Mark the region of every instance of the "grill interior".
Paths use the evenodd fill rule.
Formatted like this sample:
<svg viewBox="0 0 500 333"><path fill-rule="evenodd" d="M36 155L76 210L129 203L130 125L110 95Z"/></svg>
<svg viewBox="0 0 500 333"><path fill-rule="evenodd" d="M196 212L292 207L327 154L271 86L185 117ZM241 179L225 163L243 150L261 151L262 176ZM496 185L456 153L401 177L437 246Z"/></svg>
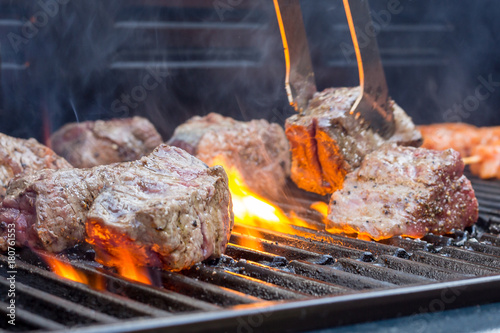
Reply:
<svg viewBox="0 0 500 333"><path fill-rule="evenodd" d="M297 235L284 234L270 229L236 225L225 255L219 260L201 263L189 270L177 273L155 270L151 272L160 288L128 281L92 261L94 253L83 247L65 255L74 267L86 274L88 278L99 290L61 278L48 270L36 255L28 249L18 249L16 256L16 325L12 326L3 321L0 328L12 331L56 331L71 328L84 332L148 332L167 327L174 331L193 332L211 329L223 330L296 331L348 324L397 316L436 311L491 302L500 301L500 297L490 291L500 286L500 238L497 234L500 224L500 182L479 180L471 177L480 205L480 219L476 227L447 236L428 235L422 240L394 238L381 242L371 242L294 226ZM0 282L0 300L2 312L7 310L9 283L3 278ZM0 256L0 276L10 277L6 256ZM299 209L297 213L313 221L316 215L308 210ZM252 242L259 245L260 251L243 246ZM307 198L295 200L294 207L301 202L309 202ZM251 236L259 233L260 238Z"/></svg>

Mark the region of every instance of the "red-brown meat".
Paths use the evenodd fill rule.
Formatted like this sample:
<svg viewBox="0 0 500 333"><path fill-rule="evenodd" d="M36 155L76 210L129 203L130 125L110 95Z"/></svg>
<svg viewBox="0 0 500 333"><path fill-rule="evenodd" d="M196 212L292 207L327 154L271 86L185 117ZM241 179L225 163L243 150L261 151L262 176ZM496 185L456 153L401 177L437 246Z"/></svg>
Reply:
<svg viewBox="0 0 500 333"><path fill-rule="evenodd" d="M96 246L99 252L115 256L112 240L95 231L100 229L121 237L127 242L126 246L137 262L176 270L188 267L211 256L221 256L229 239L233 222L232 205L225 172L221 166L209 168L202 162L179 148L160 145L153 153L139 160L85 169L43 170L13 181L9 187L7 196L0 207L1 234L0 239L0 248L6 250L6 229L9 224L15 224L17 245L40 248L53 252L59 252L85 240L87 227L89 241Z"/></svg>
<svg viewBox="0 0 500 333"><path fill-rule="evenodd" d="M132 118L114 119L105 121L101 120L67 124L52 134L51 139L52 147L54 151L67 159L74 167L83 168L109 164L117 162L134 161L152 152L158 145L162 143L162 138L155 128L147 119L139 117Z"/></svg>
<svg viewBox="0 0 500 333"><path fill-rule="evenodd" d="M387 141L371 130L367 129L349 112L360 92L360 87L355 88L330 88L315 94L304 114L291 116L286 122L286 135L290 143L292 157L291 178L300 188L323 195L333 192L342 187L345 176L359 166L365 155L373 151L386 142L395 142L402 145L411 145L418 146L421 142L421 136L410 119L401 108L391 101L396 125L396 133Z"/></svg>
<svg viewBox="0 0 500 333"><path fill-rule="evenodd" d="M26 140L12 137L0 133L0 203L5 195L8 184L10 180L19 175L28 174L35 171L47 168L51 169L70 168L72 167L65 159L55 154L52 150L33 139Z"/></svg>
<svg viewBox="0 0 500 333"><path fill-rule="evenodd" d="M399 147L393 144L388 144L372 153L367 155L359 168L347 176L342 189L333 193L330 203L327 229L332 232L355 233L378 240L400 235L418 238L423 237L426 233L443 234L472 225L478 219L478 204L469 180L463 174L464 165L459 153L453 150L439 151L409 147Z"/></svg>
<svg viewBox="0 0 500 333"><path fill-rule="evenodd" d="M290 156L288 143L283 129L278 124L271 124L264 120L254 120L247 122L237 121L231 118L222 116L213 112L204 117L194 117L178 127L175 131L173 137L169 140L169 144L183 148L209 165L223 163L224 167L237 169L247 186L259 194L273 198L278 198L282 194L282 190L290 171Z"/></svg>

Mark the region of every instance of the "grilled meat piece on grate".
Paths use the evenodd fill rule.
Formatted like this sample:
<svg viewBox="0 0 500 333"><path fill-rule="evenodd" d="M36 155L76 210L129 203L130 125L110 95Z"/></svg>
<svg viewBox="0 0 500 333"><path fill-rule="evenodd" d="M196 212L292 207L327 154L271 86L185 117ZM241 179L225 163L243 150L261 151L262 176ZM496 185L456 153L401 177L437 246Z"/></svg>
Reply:
<svg viewBox="0 0 500 333"><path fill-rule="evenodd" d="M367 155L359 168L354 172L347 175L343 189L334 192L330 201L327 229L332 232L356 233L378 240L400 235L419 238L427 233L442 234L450 232L454 229L462 229L475 223L478 217L478 204L470 181L463 175L464 165L459 153L453 150L437 151L418 148L397 146L393 144L387 144L376 151Z"/></svg>
<svg viewBox="0 0 500 333"><path fill-rule="evenodd" d="M290 172L290 156L288 143L283 130L278 124L271 124L264 120L252 120L248 122L241 122L215 113L211 113L203 117L195 116L177 128L168 143L183 148L209 165L223 163L225 167L234 168L238 171L247 186L259 194L273 198L279 198L282 193L282 189Z"/></svg>
<svg viewBox="0 0 500 333"><path fill-rule="evenodd" d="M51 169L70 168L72 167L65 159L57 155L49 148L40 143L33 138L28 140L11 137L4 134L0 133L0 202L4 198L9 181L19 175L27 174L34 171L47 168Z"/></svg>
<svg viewBox="0 0 500 333"><path fill-rule="evenodd" d="M114 119L105 121L101 120L67 124L52 134L51 139L52 147L54 151L67 159L74 167L85 168L113 163L137 160L143 156L148 154L162 142L162 138L153 125L147 119L140 117L132 117L134 118Z"/></svg>
<svg viewBox="0 0 500 333"><path fill-rule="evenodd" d="M291 178L300 188L323 195L333 192L342 187L345 175L359 166L365 155L375 150L387 141L375 132L365 128L357 118L349 112L351 108L361 91L359 87L353 88L330 88L315 94L304 114L291 116L286 122L286 134L290 143L292 157ZM421 135L415 128L410 117L391 100L396 124L396 132L388 141L404 145L418 146L421 142Z"/></svg>
<svg viewBox="0 0 500 333"><path fill-rule="evenodd" d="M9 187L7 196L0 207L0 220L2 224L2 234L0 238L0 248L6 250L6 225L15 224L17 245L42 248L52 252L59 252L85 240L87 228L89 242L95 245L97 254L112 256L121 255L116 252L115 242L120 239L138 262L171 269L181 269L212 256L221 256L229 239L233 222L232 205L225 172L221 166L209 168L201 161L180 149L162 144L153 153L139 160L85 169L43 170L13 181Z"/></svg>
<svg viewBox="0 0 500 333"><path fill-rule="evenodd" d="M424 148L439 150L445 150L451 148L461 153L462 157L470 156L473 148L479 144L484 137L476 126L463 123L444 123L440 124L421 125L417 128L422 134L424 140L422 146Z"/></svg>

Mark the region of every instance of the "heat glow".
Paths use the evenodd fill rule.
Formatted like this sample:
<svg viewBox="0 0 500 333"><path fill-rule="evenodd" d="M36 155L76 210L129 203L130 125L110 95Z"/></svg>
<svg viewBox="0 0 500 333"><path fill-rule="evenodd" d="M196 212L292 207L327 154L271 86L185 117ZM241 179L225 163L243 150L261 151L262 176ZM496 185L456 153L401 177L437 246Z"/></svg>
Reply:
<svg viewBox="0 0 500 333"><path fill-rule="evenodd" d="M228 183L232 198L234 217L235 223L244 228L246 226L267 229L289 234L298 234L298 231L292 227L297 226L311 228L316 228L292 212L288 215L281 209L267 199L257 194L248 187L243 180L244 179L236 168L229 166L229 163L225 163L223 158L217 158L212 165L219 165L223 166L228 176ZM249 241L245 244L240 245L258 250L262 250L260 243L256 240L255 242ZM260 233L254 229L248 228L247 233L257 238L261 237Z"/></svg>
<svg viewBox="0 0 500 333"><path fill-rule="evenodd" d="M96 252L96 261L108 267L114 267L118 272L118 274L130 280L152 285L152 282L148 270L144 265L147 261L148 255L143 248L138 247L132 240L125 236L114 232L104 227L95 221L89 221L86 226L87 234L87 242L93 245Z"/></svg>
<svg viewBox="0 0 500 333"><path fill-rule="evenodd" d="M55 274L66 279L85 284L89 284L88 278L84 273L77 270L70 264L66 262L60 260L54 256L48 254L37 252L38 256L44 261Z"/></svg>

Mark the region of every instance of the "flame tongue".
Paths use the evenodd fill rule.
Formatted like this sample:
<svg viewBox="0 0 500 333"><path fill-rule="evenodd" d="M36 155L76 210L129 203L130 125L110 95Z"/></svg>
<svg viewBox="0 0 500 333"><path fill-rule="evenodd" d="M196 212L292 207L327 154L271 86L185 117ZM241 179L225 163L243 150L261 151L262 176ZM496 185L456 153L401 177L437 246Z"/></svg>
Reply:
<svg viewBox="0 0 500 333"><path fill-rule="evenodd" d="M49 267L53 272L59 276L70 280L88 285L89 281L87 277L84 273L77 270L70 264L59 259L55 256L46 253L41 251L36 251L36 253Z"/></svg>
<svg viewBox="0 0 500 333"><path fill-rule="evenodd" d="M148 269L143 265L155 259L150 254L148 250L135 244L129 237L115 232L103 226L96 221L88 221L86 226L87 234L87 242L93 245L96 253L96 260L106 266L115 268L121 276L131 280L147 284L152 284Z"/></svg>
<svg viewBox="0 0 500 333"><path fill-rule="evenodd" d="M293 212L288 216L278 207L266 199L252 191L245 183L242 176L236 168L230 166L230 163L226 163L224 159L220 157L215 159L213 165L222 165L228 176L228 183L232 198L233 208L235 223L242 227L245 233L257 238L262 238L260 232L252 228L245 228L245 226L257 227L264 229L271 229L279 232L296 235L299 233L292 226L301 226L316 229L316 227L296 216ZM245 244L239 244L246 247L258 250L262 250L262 246L258 241L254 241L247 239Z"/></svg>

